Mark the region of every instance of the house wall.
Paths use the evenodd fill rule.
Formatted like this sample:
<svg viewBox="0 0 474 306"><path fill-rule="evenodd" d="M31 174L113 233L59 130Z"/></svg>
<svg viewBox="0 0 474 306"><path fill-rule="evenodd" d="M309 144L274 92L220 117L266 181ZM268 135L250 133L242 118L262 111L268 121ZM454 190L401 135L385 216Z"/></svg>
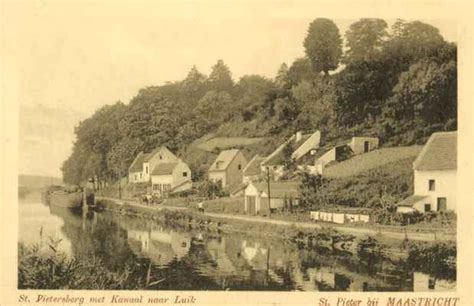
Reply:
<svg viewBox="0 0 474 306"><path fill-rule="evenodd" d="M432 211L437 209L437 197L445 197L447 201L447 210L456 211L456 170L434 171L422 171L414 170L414 195L426 195L431 196L413 207L421 211L424 211L424 204L431 204ZM430 192L429 188L429 179L435 179L435 190Z"/></svg>
<svg viewBox="0 0 474 306"><path fill-rule="evenodd" d="M291 157L295 159L296 160L298 159L307 153L312 149L320 148L319 147L320 143L321 133L318 131L313 134L298 148L293 152Z"/></svg>
<svg viewBox="0 0 474 306"><path fill-rule="evenodd" d="M173 174L172 187L176 186L186 181L191 180L191 171L189 167L185 163L180 161L173 171ZM188 174L185 176L183 176L183 172L184 173Z"/></svg>
<svg viewBox="0 0 474 306"><path fill-rule="evenodd" d="M336 149L334 148L327 152L323 155L316 161L316 165L321 165L323 166L331 162L336 160Z"/></svg>
<svg viewBox="0 0 474 306"><path fill-rule="evenodd" d="M369 151L371 151L379 147L379 139L376 137L353 137L350 145L352 150L355 155L364 153L364 145L365 141L369 141Z"/></svg>
<svg viewBox="0 0 474 306"><path fill-rule="evenodd" d="M228 185L237 184L242 182L242 175L244 167L247 165L247 161L243 154L239 151L237 154L228 166L226 170L226 177L225 184L223 184L224 187ZM239 166L240 164L240 168L239 170Z"/></svg>
<svg viewBox="0 0 474 306"><path fill-rule="evenodd" d="M208 174L208 179L211 181L216 182L220 181L222 182L222 186L224 186L228 183L227 182L226 180L227 176L225 171L209 171Z"/></svg>
<svg viewBox="0 0 474 306"><path fill-rule="evenodd" d="M129 172L129 176L128 179L130 183L134 183L142 181L140 179L140 174L143 172L131 172L130 174Z"/></svg>

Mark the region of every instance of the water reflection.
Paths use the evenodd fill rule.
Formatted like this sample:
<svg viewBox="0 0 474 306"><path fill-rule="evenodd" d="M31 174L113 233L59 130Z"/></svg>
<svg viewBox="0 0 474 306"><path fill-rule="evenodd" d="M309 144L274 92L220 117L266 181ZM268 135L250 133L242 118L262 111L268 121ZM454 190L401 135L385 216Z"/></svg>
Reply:
<svg viewBox="0 0 474 306"><path fill-rule="evenodd" d="M59 229L64 242L70 245L68 253L75 256L95 256L101 258L105 266L112 271L118 271L125 266L133 267L133 272L149 289L190 290L292 290L315 291L410 291L455 290L455 283L444 280L435 280L428 275L404 270L402 265L385 261L363 262L355 256L343 253L317 252L313 250L301 250L292 244L287 244L280 240L260 239L239 234L223 234L200 229L184 228L104 212L100 213L90 212L85 216L66 209L49 206L50 217L59 217L62 221ZM27 235L28 228L23 228L21 235Z"/></svg>

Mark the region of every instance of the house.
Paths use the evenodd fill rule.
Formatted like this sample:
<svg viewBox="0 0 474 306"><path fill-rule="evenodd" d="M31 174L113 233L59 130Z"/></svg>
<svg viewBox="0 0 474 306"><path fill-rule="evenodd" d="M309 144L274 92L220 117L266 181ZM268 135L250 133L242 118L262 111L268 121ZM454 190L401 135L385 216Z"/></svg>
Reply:
<svg viewBox="0 0 474 306"><path fill-rule="evenodd" d="M244 167L247 165L247 161L245 157L241 151L237 149L231 149L222 151L211 166L208 171L208 177L210 181L216 182L220 182L222 185L222 187L226 187L230 185L240 184L242 181L242 175Z"/></svg>
<svg viewBox="0 0 474 306"><path fill-rule="evenodd" d="M161 147L157 148L150 153L140 152L132 163L129 169L129 183L146 183L150 182L151 177L150 175L153 169L160 163L164 163L175 162L179 159L168 149L164 146L159 146Z"/></svg>
<svg viewBox="0 0 474 306"><path fill-rule="evenodd" d="M252 158L244 168L243 171L243 182L244 184L248 184L249 182L257 180L261 178L262 174L261 168L261 164L265 158L260 156L257 154Z"/></svg>
<svg viewBox="0 0 474 306"><path fill-rule="evenodd" d="M320 145L321 133L317 131L311 134L304 134L300 131L293 135L261 162L261 171L265 173L270 172L274 180L279 180L286 173L285 165L286 159L291 158L296 163L308 157L310 158L316 151ZM289 157L285 156L285 148L291 147L292 152Z"/></svg>
<svg viewBox="0 0 474 306"><path fill-rule="evenodd" d="M335 161L337 162L342 161L349 158L354 155L358 155L360 154L367 153L378 148L379 144L379 139L376 137L353 137L349 140L345 140L335 144L328 150L321 150L316 156L316 160L315 164L316 168L316 172L319 174L323 174L324 168L330 163Z"/></svg>
<svg viewBox="0 0 474 306"><path fill-rule="evenodd" d="M130 166L128 171L129 173L128 178L130 183L133 183L144 182L145 180L143 176L143 164L149 155L142 152L140 152L136 157Z"/></svg>
<svg viewBox="0 0 474 306"><path fill-rule="evenodd" d="M269 209L277 209L299 205L300 196L299 189L300 182L294 181L279 181L275 182L270 182L270 185L266 182L250 182L244 192L244 211L250 214L263 213L263 214L268 213ZM270 197L269 194L269 188L270 190ZM270 199L270 205L269 202L269 197Z"/></svg>
<svg viewBox="0 0 474 306"><path fill-rule="evenodd" d="M456 211L456 184L457 162L457 132L438 132L433 133L416 159L413 164L414 178L414 195L397 204L397 212L405 213L416 211L422 212L437 211Z"/></svg>
<svg viewBox="0 0 474 306"><path fill-rule="evenodd" d="M152 193L160 195L167 195L165 194L192 189L191 171L187 164L179 159L175 162L163 162L156 165L151 173Z"/></svg>

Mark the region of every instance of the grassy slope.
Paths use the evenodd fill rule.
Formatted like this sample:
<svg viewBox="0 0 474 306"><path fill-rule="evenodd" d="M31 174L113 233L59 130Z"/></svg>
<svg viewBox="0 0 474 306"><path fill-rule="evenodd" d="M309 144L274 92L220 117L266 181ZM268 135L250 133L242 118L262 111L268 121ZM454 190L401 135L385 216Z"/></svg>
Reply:
<svg viewBox="0 0 474 306"><path fill-rule="evenodd" d="M371 207L378 206L383 202L390 204L395 204L413 193L413 177L412 164L416 156L395 160L371 169L359 172L351 176L345 176L341 175L336 178L330 178L326 190L328 201L333 205L340 205L354 207Z"/></svg>
<svg viewBox="0 0 474 306"><path fill-rule="evenodd" d="M382 148L368 153L355 156L347 160L333 165L326 168L323 175L330 178L340 178L353 176L372 169L376 169L390 163L410 158L416 158L423 146L409 146L407 147L392 147Z"/></svg>

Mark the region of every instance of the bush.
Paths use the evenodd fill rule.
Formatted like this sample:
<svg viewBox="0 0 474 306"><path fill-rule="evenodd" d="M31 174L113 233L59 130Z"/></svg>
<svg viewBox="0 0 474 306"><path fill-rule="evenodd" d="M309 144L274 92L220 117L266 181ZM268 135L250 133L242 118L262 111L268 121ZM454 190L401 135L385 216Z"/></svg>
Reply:
<svg viewBox="0 0 474 306"><path fill-rule="evenodd" d="M70 258L64 253L57 251L58 242L52 241L47 245L49 252L42 251L39 245L26 246L23 244L19 244L18 289L92 289L96 290L107 289L137 289L141 287L140 280L132 278L131 268L125 265L121 271L117 272L112 272L106 269L101 259L95 256L89 257L74 257Z"/></svg>

